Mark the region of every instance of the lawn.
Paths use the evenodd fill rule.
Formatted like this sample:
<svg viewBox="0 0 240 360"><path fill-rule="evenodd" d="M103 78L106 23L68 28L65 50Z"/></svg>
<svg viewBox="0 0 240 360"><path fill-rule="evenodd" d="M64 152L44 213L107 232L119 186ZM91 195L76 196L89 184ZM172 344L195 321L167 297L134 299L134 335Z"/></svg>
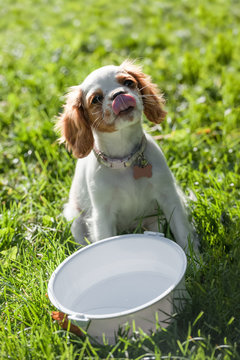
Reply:
<svg viewBox="0 0 240 360"><path fill-rule="evenodd" d="M0 300L1 308L0 331L0 359L51 359L114 358L196 359L240 359L240 151L240 4L238 0L138 0L124 0L113 3L107 0L35 0L6 0L1 2L0 63L0 189L1 205L0 228ZM144 126L155 137L165 153L169 165L185 193L192 196L189 203L201 242L202 259L197 267L190 260L186 278L187 287L192 299L167 330L158 331L151 336L138 332L130 339L121 336L115 346L92 346L87 337L83 339L62 330L50 317L53 308L45 294L51 273L64 259L76 249L69 225L61 214L63 205L67 198L76 160L57 141L54 125L56 115L61 111L65 93L69 87L80 83L90 71L107 64L119 64L126 58L136 59L165 93L168 116L162 126L152 127L146 121Z"/></svg>

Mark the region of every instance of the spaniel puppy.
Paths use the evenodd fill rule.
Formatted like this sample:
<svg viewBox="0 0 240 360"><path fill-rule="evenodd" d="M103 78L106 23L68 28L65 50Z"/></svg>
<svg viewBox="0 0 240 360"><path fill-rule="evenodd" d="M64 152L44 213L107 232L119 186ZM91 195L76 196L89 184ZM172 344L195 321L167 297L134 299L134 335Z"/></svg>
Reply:
<svg viewBox="0 0 240 360"><path fill-rule="evenodd" d="M148 134L142 129L142 115L145 114L149 121L159 124L164 118L166 113L163 109L163 98L149 77L142 72L141 68L126 60L119 66L105 66L92 72L80 85L73 87L68 95L64 110L57 123L57 127L61 132L61 142L66 142L67 147L78 159L68 201L64 209L64 214L67 220L73 220L72 232L77 242L85 244L85 236L92 242L116 235L122 232L134 228L141 220L141 225L151 231L158 231L159 227L157 214L159 206L170 225L171 230L178 244L187 252L190 240L194 249L198 249L198 243L193 234L184 205L183 197L177 187L173 176L167 165L165 158L160 148Z"/></svg>

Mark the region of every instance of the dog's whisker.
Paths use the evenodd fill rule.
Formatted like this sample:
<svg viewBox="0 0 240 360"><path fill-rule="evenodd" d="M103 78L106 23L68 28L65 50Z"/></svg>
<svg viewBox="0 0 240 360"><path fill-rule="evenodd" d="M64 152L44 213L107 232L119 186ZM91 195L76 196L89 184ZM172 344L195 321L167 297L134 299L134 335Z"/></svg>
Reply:
<svg viewBox="0 0 240 360"><path fill-rule="evenodd" d="M152 105L150 104L156 104L156 100L152 100L147 98L144 98L143 101L144 103Z"/></svg>
<svg viewBox="0 0 240 360"><path fill-rule="evenodd" d="M154 95L149 94L145 95L139 95L143 98L152 98L156 99L156 98L160 100L161 102L163 99L164 98L160 95Z"/></svg>
<svg viewBox="0 0 240 360"><path fill-rule="evenodd" d="M94 128L99 121L100 121L100 117L96 117L98 118L94 119L93 126Z"/></svg>
<svg viewBox="0 0 240 360"><path fill-rule="evenodd" d="M161 98L161 96L160 95L152 94L143 94L139 96L144 97L156 97L154 98L158 97Z"/></svg>
<svg viewBox="0 0 240 360"><path fill-rule="evenodd" d="M93 112L90 114L95 115L99 114L99 111L95 111L97 112Z"/></svg>
<svg viewBox="0 0 240 360"><path fill-rule="evenodd" d="M158 99L159 102L162 102L163 100L162 96L158 95L160 96L154 95L141 95L141 97L145 103L151 104L155 104L156 100Z"/></svg>
<svg viewBox="0 0 240 360"><path fill-rule="evenodd" d="M98 129L100 127L102 118L100 115L99 117L97 117L94 121L92 125L93 128Z"/></svg>
<svg viewBox="0 0 240 360"><path fill-rule="evenodd" d="M149 87L149 84L146 85L139 89L139 91L141 91L146 88Z"/></svg>
<svg viewBox="0 0 240 360"><path fill-rule="evenodd" d="M142 98L144 98L146 100L153 100L157 98L155 97L142 96Z"/></svg>

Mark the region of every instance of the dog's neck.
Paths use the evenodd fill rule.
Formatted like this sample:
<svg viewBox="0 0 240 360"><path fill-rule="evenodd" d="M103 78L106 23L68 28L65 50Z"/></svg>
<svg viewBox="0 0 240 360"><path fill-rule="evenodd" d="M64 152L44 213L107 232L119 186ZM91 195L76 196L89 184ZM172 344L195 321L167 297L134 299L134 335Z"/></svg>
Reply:
<svg viewBox="0 0 240 360"><path fill-rule="evenodd" d="M143 130L140 122L129 126L117 131L109 133L104 132L100 132L94 131L94 136L95 146L97 149L111 158L116 158L120 159L125 157L132 153L138 146L141 143L143 135Z"/></svg>

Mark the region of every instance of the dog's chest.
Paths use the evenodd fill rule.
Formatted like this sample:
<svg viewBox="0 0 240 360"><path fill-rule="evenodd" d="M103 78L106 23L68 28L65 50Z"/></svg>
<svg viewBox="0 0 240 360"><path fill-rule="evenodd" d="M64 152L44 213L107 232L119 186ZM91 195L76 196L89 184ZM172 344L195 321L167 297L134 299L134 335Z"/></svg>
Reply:
<svg viewBox="0 0 240 360"><path fill-rule="evenodd" d="M132 225L132 222L138 218L151 214L153 210L154 190L153 185L151 179L147 178L134 179L133 176L131 176L124 178L119 178L116 183L114 187L113 196L113 211L116 213L119 225L122 227Z"/></svg>

